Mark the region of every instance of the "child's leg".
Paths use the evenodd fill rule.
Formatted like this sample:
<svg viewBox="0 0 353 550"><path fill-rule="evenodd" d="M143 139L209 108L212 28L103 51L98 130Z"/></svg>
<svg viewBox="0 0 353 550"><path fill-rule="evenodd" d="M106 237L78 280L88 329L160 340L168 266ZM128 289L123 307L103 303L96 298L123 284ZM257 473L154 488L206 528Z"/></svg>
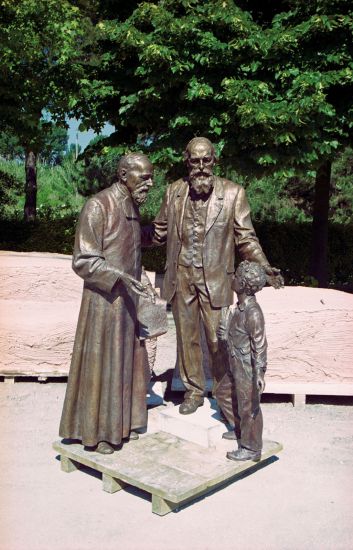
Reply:
<svg viewBox="0 0 353 550"><path fill-rule="evenodd" d="M260 404L260 398L259 393L254 384L253 377L253 369L251 365L251 361L250 356L242 356L241 358L237 357L234 366L234 373L235 383L238 405L238 412L241 421L240 425L241 431L241 446L252 451L261 451L262 444L263 419Z"/></svg>
<svg viewBox="0 0 353 550"><path fill-rule="evenodd" d="M238 414L238 410L236 393L234 379L230 372L227 372L222 379L213 390L213 394L221 410L229 423L235 431L236 439L240 439L240 418Z"/></svg>

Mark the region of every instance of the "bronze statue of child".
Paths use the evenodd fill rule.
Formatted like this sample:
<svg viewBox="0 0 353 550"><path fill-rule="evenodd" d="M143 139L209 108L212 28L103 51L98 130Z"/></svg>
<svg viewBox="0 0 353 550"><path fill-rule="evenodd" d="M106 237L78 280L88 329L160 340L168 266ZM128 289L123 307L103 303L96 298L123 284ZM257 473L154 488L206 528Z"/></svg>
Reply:
<svg viewBox="0 0 353 550"><path fill-rule="evenodd" d="M233 390L235 394L233 402L238 410L234 410L234 417L239 420L239 426L235 426L235 438L233 434L225 439L238 439L239 449L227 453L227 459L238 461L252 460L257 461L261 458L262 442L263 420L260 404L261 395L265 387L264 377L267 363L267 345L264 318L261 308L255 299L255 293L261 290L266 284L266 274L264 268L256 262L242 261L237 269L232 287L237 294L238 302L234 310L229 309L224 311L218 333L219 338L227 343L229 362L230 374L234 381Z"/></svg>

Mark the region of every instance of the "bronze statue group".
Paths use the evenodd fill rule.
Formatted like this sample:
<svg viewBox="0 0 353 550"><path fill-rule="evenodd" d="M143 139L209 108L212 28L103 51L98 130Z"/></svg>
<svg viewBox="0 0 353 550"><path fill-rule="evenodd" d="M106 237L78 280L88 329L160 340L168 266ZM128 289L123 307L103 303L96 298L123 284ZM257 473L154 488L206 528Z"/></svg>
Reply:
<svg viewBox="0 0 353 550"><path fill-rule="evenodd" d="M127 154L118 162L116 183L89 199L82 211L77 228L73 258L73 269L85 282L66 394L59 432L67 443L78 439L87 449L109 454L119 449L126 440L138 438L137 430L147 425L146 393L150 375L144 342L138 336L137 306L140 296L154 301L154 294L150 286L141 282L141 247L167 245L167 257L162 296L171 306L176 326L178 367L186 391L178 412L183 415L193 414L204 402L205 386L200 335L200 320L204 327L213 377L213 395L231 428L222 437L237 440L237 449L226 454L228 459L239 461L261 459L263 420L259 401L264 388L267 347L263 314L254 296L267 282L276 288L283 286L283 280L279 270L270 266L255 234L244 189L240 185L214 175L213 168L216 161L214 147L207 138L191 139L185 150L186 176L168 186L158 215L150 226L140 227L139 206L145 201L153 180L153 168L148 158L140 153ZM243 260L235 271L235 251ZM233 306L234 290L239 301Z"/></svg>

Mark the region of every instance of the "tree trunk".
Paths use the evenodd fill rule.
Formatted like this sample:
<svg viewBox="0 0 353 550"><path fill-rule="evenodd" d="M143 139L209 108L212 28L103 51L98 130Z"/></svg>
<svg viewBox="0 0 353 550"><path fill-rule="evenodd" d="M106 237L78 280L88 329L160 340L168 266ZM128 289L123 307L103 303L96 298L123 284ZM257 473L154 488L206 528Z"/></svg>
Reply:
<svg viewBox="0 0 353 550"><path fill-rule="evenodd" d="M312 230L312 240L310 266L310 275L317 279L319 288L325 288L328 284L328 220L330 192L331 174L331 162L326 160L318 169L316 175Z"/></svg>
<svg viewBox="0 0 353 550"><path fill-rule="evenodd" d="M37 179L36 164L37 158L36 153L30 150L26 150L25 165L26 180L25 187L25 198L24 215L24 219L27 223L36 219L36 208L37 186Z"/></svg>

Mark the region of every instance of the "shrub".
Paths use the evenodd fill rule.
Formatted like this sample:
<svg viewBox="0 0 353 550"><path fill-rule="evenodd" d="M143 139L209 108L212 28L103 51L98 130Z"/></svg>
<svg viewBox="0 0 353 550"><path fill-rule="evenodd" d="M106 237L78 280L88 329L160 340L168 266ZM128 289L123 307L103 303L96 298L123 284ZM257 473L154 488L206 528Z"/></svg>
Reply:
<svg viewBox="0 0 353 550"><path fill-rule="evenodd" d="M262 246L271 264L281 269L284 275L286 284L291 285L305 284L309 286L313 283L307 278L309 253L311 242L311 223L292 223L256 223L256 230ZM0 220L0 229L1 235L0 246L1 250L50 252L68 254L72 254L77 216L68 216L61 219L51 220L38 220L29 224L19 220ZM330 224L329 236L329 261L330 285L351 291L353 290L353 225ZM164 247L148 248L142 250L142 263L147 270L163 273L165 268L166 254L166 248Z"/></svg>

